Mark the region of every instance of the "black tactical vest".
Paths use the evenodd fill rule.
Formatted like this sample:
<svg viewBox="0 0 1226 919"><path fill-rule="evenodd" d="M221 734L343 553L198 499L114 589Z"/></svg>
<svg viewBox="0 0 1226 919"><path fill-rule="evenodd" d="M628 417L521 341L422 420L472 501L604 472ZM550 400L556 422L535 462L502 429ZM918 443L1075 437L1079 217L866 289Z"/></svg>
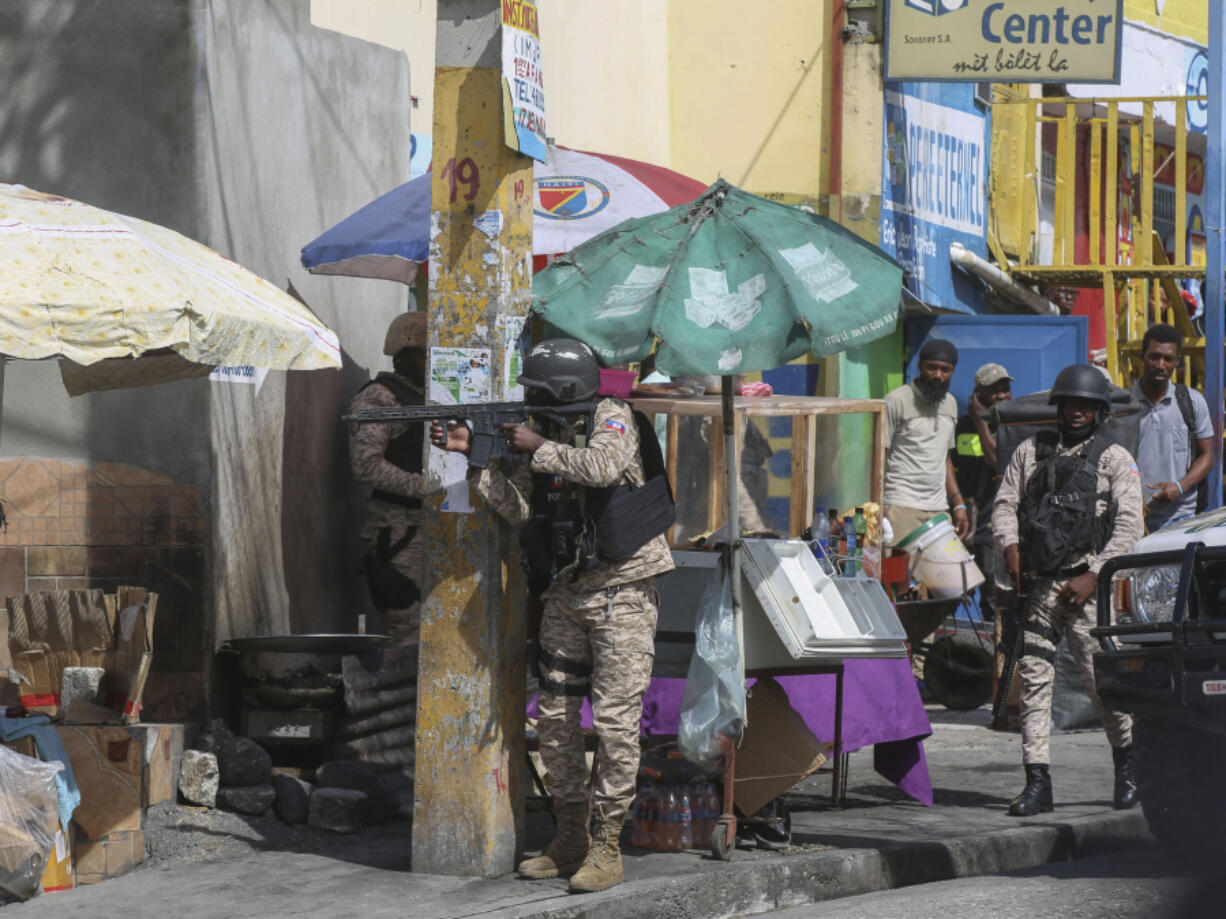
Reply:
<svg viewBox="0 0 1226 919"><path fill-rule="evenodd" d="M639 438L639 453L645 480L642 486L626 484L602 488L580 486L557 475L534 473L530 519L521 532L521 545L531 592L543 591L556 576L590 570L599 562L623 560L674 524L675 508L654 426L644 414L635 410L634 417ZM584 431L593 432L594 415L588 414Z"/></svg>
<svg viewBox="0 0 1226 919"><path fill-rule="evenodd" d="M1025 484L1019 518L1022 552L1028 569L1040 575L1055 576L1076 558L1088 552L1099 553L1108 541L1114 523L1116 505L1110 492L1098 492L1098 466L1102 454L1113 442L1106 431L1099 429L1080 454L1058 455L1059 434L1049 430L1036 435L1036 468ZM1107 503L1104 516L1097 515L1099 499Z"/></svg>

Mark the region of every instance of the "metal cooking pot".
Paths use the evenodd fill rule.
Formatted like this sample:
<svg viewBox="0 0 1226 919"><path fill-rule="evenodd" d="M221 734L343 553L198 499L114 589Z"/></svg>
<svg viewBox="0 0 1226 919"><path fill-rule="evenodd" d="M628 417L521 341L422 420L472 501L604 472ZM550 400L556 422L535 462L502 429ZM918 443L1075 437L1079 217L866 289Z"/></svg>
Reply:
<svg viewBox="0 0 1226 919"><path fill-rule="evenodd" d="M392 645L389 637L381 635L310 634L304 635L270 636L231 639L225 644L239 655L242 694L244 701L253 706L289 709L302 708L327 708L338 704L342 697L341 657L345 654L365 653Z"/></svg>

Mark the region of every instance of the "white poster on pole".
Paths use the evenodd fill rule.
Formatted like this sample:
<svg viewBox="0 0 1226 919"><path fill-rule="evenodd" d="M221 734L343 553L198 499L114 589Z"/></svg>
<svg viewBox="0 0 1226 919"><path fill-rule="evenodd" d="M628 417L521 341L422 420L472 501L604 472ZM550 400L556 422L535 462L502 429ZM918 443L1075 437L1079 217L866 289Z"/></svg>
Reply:
<svg viewBox="0 0 1226 919"><path fill-rule="evenodd" d="M545 103L541 65L541 50L537 7L533 0L502 0L502 61L503 113L505 141L512 149L543 163L547 158Z"/></svg>
<svg viewBox="0 0 1226 919"><path fill-rule="evenodd" d="M446 405L481 403L489 401L491 360L489 348L446 348L436 347L431 349L430 357L428 401L432 403ZM469 513L473 511L467 479L467 458L461 454L448 452L432 447L429 454L428 479L441 482L446 492L441 509L446 512Z"/></svg>

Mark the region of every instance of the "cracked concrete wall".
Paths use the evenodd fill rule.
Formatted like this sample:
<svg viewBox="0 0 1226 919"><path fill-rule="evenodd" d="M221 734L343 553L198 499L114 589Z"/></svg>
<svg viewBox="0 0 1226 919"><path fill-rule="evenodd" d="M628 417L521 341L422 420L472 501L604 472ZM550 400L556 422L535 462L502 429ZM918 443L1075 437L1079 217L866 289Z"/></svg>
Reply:
<svg viewBox="0 0 1226 919"><path fill-rule="evenodd" d="M214 509L215 640L250 634L356 631L358 613L366 610L366 590L359 578L358 530L364 492L352 485L344 429L338 418L351 396L368 377L385 366L380 346L387 323L407 305L407 289L390 282L308 276L299 265L299 247L376 196L409 179L409 73L406 55L310 25L308 0L196 0L197 98L202 203L207 239L282 288L290 284L322 321L338 333L344 354L345 370L269 374L262 387L214 384L212 426Z"/></svg>

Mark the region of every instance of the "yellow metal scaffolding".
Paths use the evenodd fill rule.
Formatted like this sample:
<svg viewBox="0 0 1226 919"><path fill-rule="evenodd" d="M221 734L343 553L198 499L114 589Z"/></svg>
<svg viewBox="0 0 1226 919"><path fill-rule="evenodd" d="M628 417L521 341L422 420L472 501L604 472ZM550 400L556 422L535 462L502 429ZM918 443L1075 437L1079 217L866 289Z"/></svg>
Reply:
<svg viewBox="0 0 1226 919"><path fill-rule="evenodd" d="M1195 330L1175 281L1205 276L1204 264L1187 259L1187 103L1205 101L1205 96L1155 97L1121 97L1101 100L1026 96L1016 89L999 85L994 99L989 247L999 262L1018 280L1043 286L1095 287L1103 292L1108 371L1117 384L1125 385L1140 372L1140 342L1146 328L1157 320L1171 322L1183 335L1185 360L1180 379L1192 386L1204 377L1204 340ZM1170 166L1174 173L1174 262L1169 261L1154 226L1154 179ZM1045 131L1055 134L1054 177L1050 257L1045 257L1040 207L1042 192L1041 143ZM1173 148L1156 164L1155 105L1174 104ZM1086 246L1080 257L1077 251L1077 198L1079 189L1086 199ZM1126 133L1129 157L1127 185L1122 189L1119 168L1122 133ZM1084 137L1089 150L1084 167L1078 164L1078 141ZM1121 113L1121 105L1140 108L1140 115Z"/></svg>

